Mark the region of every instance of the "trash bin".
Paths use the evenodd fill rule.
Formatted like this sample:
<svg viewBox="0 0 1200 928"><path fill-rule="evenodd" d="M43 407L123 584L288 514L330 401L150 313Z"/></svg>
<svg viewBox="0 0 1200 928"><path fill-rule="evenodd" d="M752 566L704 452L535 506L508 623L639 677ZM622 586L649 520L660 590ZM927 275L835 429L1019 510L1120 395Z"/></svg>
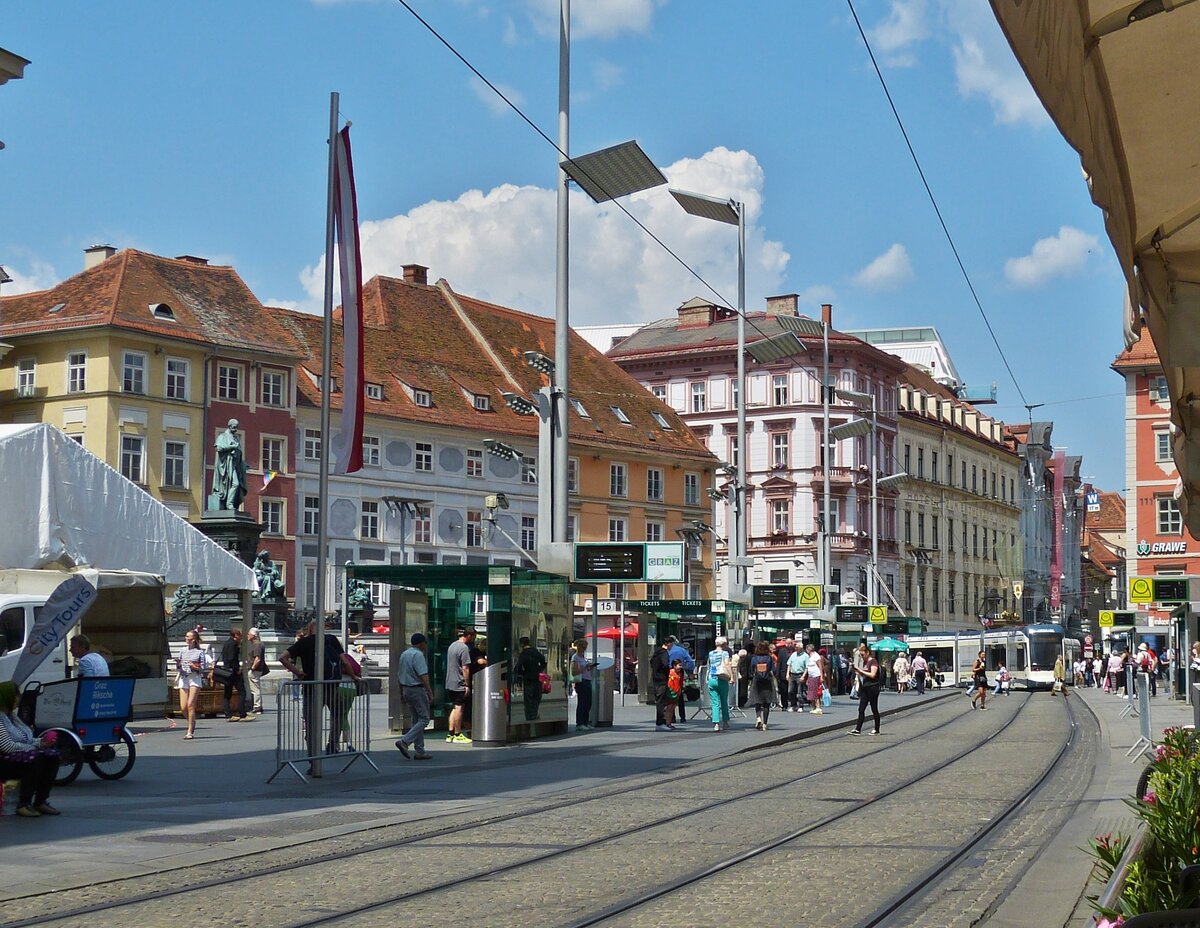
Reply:
<svg viewBox="0 0 1200 928"><path fill-rule="evenodd" d="M615 663L611 657L600 657L593 673L595 716L596 726L612 726L614 715L614 691L616 686Z"/></svg>
<svg viewBox="0 0 1200 928"><path fill-rule="evenodd" d="M508 719L507 662L500 661L472 674L472 719L471 736L473 744L503 744L507 741Z"/></svg>

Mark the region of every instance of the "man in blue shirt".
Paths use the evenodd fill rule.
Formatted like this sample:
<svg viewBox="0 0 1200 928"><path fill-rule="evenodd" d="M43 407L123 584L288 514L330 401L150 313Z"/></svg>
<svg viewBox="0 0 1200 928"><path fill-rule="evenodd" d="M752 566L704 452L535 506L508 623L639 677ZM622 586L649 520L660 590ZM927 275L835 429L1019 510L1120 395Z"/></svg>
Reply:
<svg viewBox="0 0 1200 928"><path fill-rule="evenodd" d="M694 674L696 665L691 655L679 642L675 636L668 636L667 641L671 643L668 652L669 666L676 660L682 661L685 674ZM678 714L677 721L682 722L686 721L684 713L686 698L682 689L678 698Z"/></svg>
<svg viewBox="0 0 1200 928"><path fill-rule="evenodd" d="M429 675L426 653L427 637L420 633L414 633L410 638L411 646L400 655L397 672L397 682L401 689L401 697L408 709L412 722L411 726L395 744L404 757L419 760L430 759L431 755L425 752L424 733L430 719L430 706L433 696ZM410 754L409 746L417 748L415 754Z"/></svg>

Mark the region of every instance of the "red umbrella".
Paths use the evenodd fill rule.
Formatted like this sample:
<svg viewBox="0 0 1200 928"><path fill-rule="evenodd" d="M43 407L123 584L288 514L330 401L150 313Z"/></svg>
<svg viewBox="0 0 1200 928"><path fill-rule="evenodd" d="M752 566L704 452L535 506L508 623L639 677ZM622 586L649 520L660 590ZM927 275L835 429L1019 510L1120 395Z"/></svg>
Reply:
<svg viewBox="0 0 1200 928"><path fill-rule="evenodd" d="M600 638L616 640L621 637L621 629L617 626L610 627L601 629L595 634ZM625 624L625 638L637 638L639 631L639 627L637 622L633 622ZM588 632L586 637L592 637L592 633Z"/></svg>

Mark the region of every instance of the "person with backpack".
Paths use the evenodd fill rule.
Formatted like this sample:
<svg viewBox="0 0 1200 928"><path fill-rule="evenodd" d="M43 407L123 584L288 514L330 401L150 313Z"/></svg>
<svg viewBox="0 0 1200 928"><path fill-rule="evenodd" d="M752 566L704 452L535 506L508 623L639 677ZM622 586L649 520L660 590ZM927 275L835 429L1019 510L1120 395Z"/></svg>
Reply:
<svg viewBox="0 0 1200 928"><path fill-rule="evenodd" d="M1137 669L1139 673L1147 674L1149 678L1150 693L1152 697L1157 695L1158 659L1156 653L1143 641L1139 646Z"/></svg>
<svg viewBox="0 0 1200 928"><path fill-rule="evenodd" d="M546 658L532 645L529 637L523 636L519 638L520 651L514 666L515 677L522 682L524 715L526 721L537 720L544 691L542 678L547 668Z"/></svg>
<svg viewBox="0 0 1200 928"><path fill-rule="evenodd" d="M775 658L771 655L769 642L761 641L756 644L754 655L749 659L750 700L756 711L756 730L766 731L771 708L775 698L775 677L777 665Z"/></svg>
<svg viewBox="0 0 1200 928"><path fill-rule="evenodd" d="M324 632L324 664L322 676L324 682L318 694L315 686L300 687L303 691L303 716L309 722L304 725L306 740L310 731L320 732L322 726L320 717L316 715L323 707L330 710L330 736L326 751L330 754L336 753L331 749L341 742L341 715L336 693L341 676L343 648L335 635ZM297 639L280 657L281 665L298 680L316 680L316 636L318 632L318 624L315 620L309 623L305 637ZM310 754L320 753L315 745L309 745Z"/></svg>
<svg viewBox="0 0 1200 928"><path fill-rule="evenodd" d="M655 698L656 720L656 731L663 732L675 730L674 725L668 725L666 715L667 703L669 698L668 683L671 664L670 652L671 640L667 638L650 658L650 684Z"/></svg>
<svg viewBox="0 0 1200 928"><path fill-rule="evenodd" d="M730 717L729 698L730 682L734 674L732 661L726 637L718 636L715 641L713 650L709 653L707 663L708 667L707 680L714 732L728 730Z"/></svg>
<svg viewBox="0 0 1200 928"><path fill-rule="evenodd" d="M859 646L859 658L855 663L855 673L858 680L859 710L856 727L850 731L850 735L861 735L867 707L869 706L872 712L874 728L871 734L880 735L880 716L878 706L879 697L882 687L881 665L872 653L870 648L864 640Z"/></svg>

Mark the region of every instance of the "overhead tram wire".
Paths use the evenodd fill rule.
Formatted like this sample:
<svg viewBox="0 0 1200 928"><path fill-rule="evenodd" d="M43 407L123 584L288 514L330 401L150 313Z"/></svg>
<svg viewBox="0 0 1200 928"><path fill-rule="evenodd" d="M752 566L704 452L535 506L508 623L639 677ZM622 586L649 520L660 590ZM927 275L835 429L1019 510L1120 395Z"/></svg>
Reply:
<svg viewBox="0 0 1200 928"><path fill-rule="evenodd" d="M405 0L397 0L415 19L498 97L565 160L570 160L570 156L515 103L477 68ZM718 299L723 308L743 317L747 323L764 338L770 337L754 321L749 315L740 311L718 290L616 199L612 198L608 201L613 204L692 276ZM599 189L608 192L604 185L591 175L583 166L576 163L574 169L588 178Z"/></svg>
<svg viewBox="0 0 1200 928"><path fill-rule="evenodd" d="M1029 405L1026 397L992 326L958 250L916 153L861 22L855 9L853 0L847 0L850 11L890 107L938 220L980 315L1023 404Z"/></svg>

